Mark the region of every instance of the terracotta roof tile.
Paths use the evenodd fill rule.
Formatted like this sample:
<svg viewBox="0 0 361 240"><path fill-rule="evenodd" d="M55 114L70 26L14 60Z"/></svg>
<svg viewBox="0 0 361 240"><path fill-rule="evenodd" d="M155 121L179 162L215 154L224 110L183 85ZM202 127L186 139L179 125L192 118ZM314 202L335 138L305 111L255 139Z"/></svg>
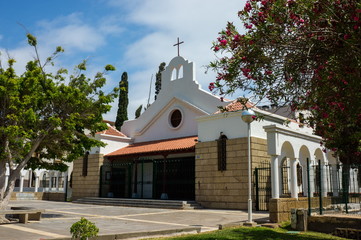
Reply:
<svg viewBox="0 0 361 240"><path fill-rule="evenodd" d="M242 110L244 109L244 107L242 103L240 103L237 99L231 102L231 103L224 107L227 111L232 112ZM256 108L256 107L253 103L247 102L246 105L247 108ZM220 110L215 113L216 114L221 113L221 111Z"/></svg>
<svg viewBox="0 0 361 240"><path fill-rule="evenodd" d="M114 127L108 124L108 129L104 130L100 132L97 132L97 134L103 134L116 136L123 137L127 137L126 135L119 131Z"/></svg>
<svg viewBox="0 0 361 240"><path fill-rule="evenodd" d="M155 141L136 143L127 146L123 148L117 150L106 155L108 157L122 156L137 155L146 155L146 154L150 155L162 153L169 153L177 151L194 151L196 140L199 138L196 136L190 136L192 137L187 137L172 139L161 140Z"/></svg>

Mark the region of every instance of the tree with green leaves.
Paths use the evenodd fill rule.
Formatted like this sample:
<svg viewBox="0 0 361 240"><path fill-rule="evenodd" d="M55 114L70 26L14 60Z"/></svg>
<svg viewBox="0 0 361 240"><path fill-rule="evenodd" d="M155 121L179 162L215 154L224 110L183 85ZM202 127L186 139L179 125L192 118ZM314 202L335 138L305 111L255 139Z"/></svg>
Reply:
<svg viewBox="0 0 361 240"><path fill-rule="evenodd" d="M121 80L119 83L119 98L117 115L116 119L115 124L116 129L120 131L121 129L122 124L123 126L124 121L128 120L128 115L127 110L129 101L128 98L128 77L127 72L123 72L122 77L121 75Z"/></svg>
<svg viewBox="0 0 361 240"><path fill-rule="evenodd" d="M70 233L72 234L72 238L78 238L81 240L86 240L90 238L98 236L99 230L99 228L92 222L83 217L81 217L81 219L73 224L70 229Z"/></svg>
<svg viewBox="0 0 361 240"><path fill-rule="evenodd" d="M0 64L0 209L5 209L14 189L16 179L20 177L20 171L24 168L43 168L64 171L68 168L66 163L71 162L84 154L85 151L95 146L104 146L103 142L88 137L107 128L101 116L110 110L110 104L116 96L117 88L107 94L102 89L106 82L105 73L116 69L112 66L107 64L104 71L97 73L93 79L86 77L86 61L77 66L75 73L69 76L66 69L59 69L55 74L46 72L46 66L53 63L54 59L64 50L58 46L55 52L42 63L38 54L37 39L29 33L27 36L29 45L34 48L36 55L35 59L27 63L24 73L17 75L13 67L15 59L8 59L7 68ZM5 186L6 170L8 166L9 172L8 184Z"/></svg>
<svg viewBox="0 0 361 240"><path fill-rule="evenodd" d="M164 62L163 62L159 65L159 69L157 73L156 73L155 90L155 100L157 99L157 95L158 95L161 89L161 83L162 85L161 80L162 82L161 75L162 77L161 73L165 70L166 63Z"/></svg>
<svg viewBox="0 0 361 240"><path fill-rule="evenodd" d="M136 109L135 114L135 119L137 119L141 114L142 109L143 105L142 104Z"/></svg>
<svg viewBox="0 0 361 240"><path fill-rule="evenodd" d="M209 67L215 70L218 74L215 82L210 83L209 87L211 91L219 91L221 95L228 94L240 89L255 96L257 100L267 99L271 104L288 105L295 111L307 111L311 114L305 119L307 124L315 128L315 133L323 137L324 150L332 149L343 163L361 163L361 43L361 2L352 0L305 0L301 1L289 0L253 0L246 2L244 9L237 14L246 30L244 35L237 30L235 23L228 23L226 28L220 32L217 40L213 45L213 50L218 54L218 59L210 63Z"/></svg>

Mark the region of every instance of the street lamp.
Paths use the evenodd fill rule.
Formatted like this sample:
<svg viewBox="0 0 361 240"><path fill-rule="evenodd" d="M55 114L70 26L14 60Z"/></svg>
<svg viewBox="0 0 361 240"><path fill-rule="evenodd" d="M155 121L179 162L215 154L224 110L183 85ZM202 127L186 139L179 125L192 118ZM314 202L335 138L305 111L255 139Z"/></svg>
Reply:
<svg viewBox="0 0 361 240"><path fill-rule="evenodd" d="M250 225L254 224L253 223L252 218L252 201L251 182L251 153L250 138L251 134L250 123L253 122L256 117L256 116L253 110L250 109L246 110L243 110L241 117L244 122L247 123L248 129L248 222L246 222Z"/></svg>

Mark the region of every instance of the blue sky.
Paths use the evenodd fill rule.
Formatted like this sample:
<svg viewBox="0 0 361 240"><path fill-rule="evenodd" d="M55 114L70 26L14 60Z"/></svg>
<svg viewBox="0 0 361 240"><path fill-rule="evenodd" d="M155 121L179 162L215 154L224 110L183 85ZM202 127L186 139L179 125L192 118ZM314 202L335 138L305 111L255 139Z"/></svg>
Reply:
<svg viewBox="0 0 361 240"><path fill-rule="evenodd" d="M32 49L26 45L26 31L21 25L38 38L40 54L44 59L60 44L66 51L56 61L56 67L64 67L70 70L84 59L88 60L88 73L90 77L107 64L113 64L118 70L107 76L107 84L106 89L111 89L117 86L121 76L125 70L128 74L130 103L128 109L128 117L133 120L135 109L141 104L145 105L147 101L151 76L157 72L159 64L163 61L167 63L177 54L177 49L173 45L179 36L184 43L180 49L180 55L196 63L197 79L203 89L207 89L208 83L215 80L214 73L205 74L205 66L216 57L211 50L212 41L216 40L218 32L226 26L227 21L231 21L240 26L236 13L244 7L245 0L228 0L224 1L208 0L37 0L33 1L23 0L0 1L0 50L3 60L8 54L17 60L16 71L22 73L26 62L34 56ZM116 100L112 109L104 118L108 120L115 120L117 105ZM154 84L153 82L151 102L154 98Z"/></svg>

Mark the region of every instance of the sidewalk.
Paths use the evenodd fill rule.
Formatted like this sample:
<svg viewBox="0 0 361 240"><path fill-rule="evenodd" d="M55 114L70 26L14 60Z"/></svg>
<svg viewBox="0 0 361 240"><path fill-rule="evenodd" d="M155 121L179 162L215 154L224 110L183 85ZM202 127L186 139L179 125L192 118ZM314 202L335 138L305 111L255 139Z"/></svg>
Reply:
<svg viewBox="0 0 361 240"><path fill-rule="evenodd" d="M0 225L0 240L12 240L25 239L29 240L50 239L62 239L72 237L69 231L72 224L84 217L93 222L99 229L99 236L106 235L115 235L124 239L132 237L136 234L142 233L142 236L147 237L151 232L158 231L164 231L160 234L169 234L173 232L184 231L191 231L195 232L199 230L202 232L218 229L219 224L224 225L247 220L247 212L242 211L202 209L192 210L177 210L146 208L140 208L113 206L103 206L95 205L33 200L19 200L10 202L10 206L22 206L46 209L40 222L35 221L31 221L27 224L10 224ZM253 216L253 220L268 218L268 213L263 212L259 213L255 212ZM112 239L111 236L105 237L102 239Z"/></svg>

